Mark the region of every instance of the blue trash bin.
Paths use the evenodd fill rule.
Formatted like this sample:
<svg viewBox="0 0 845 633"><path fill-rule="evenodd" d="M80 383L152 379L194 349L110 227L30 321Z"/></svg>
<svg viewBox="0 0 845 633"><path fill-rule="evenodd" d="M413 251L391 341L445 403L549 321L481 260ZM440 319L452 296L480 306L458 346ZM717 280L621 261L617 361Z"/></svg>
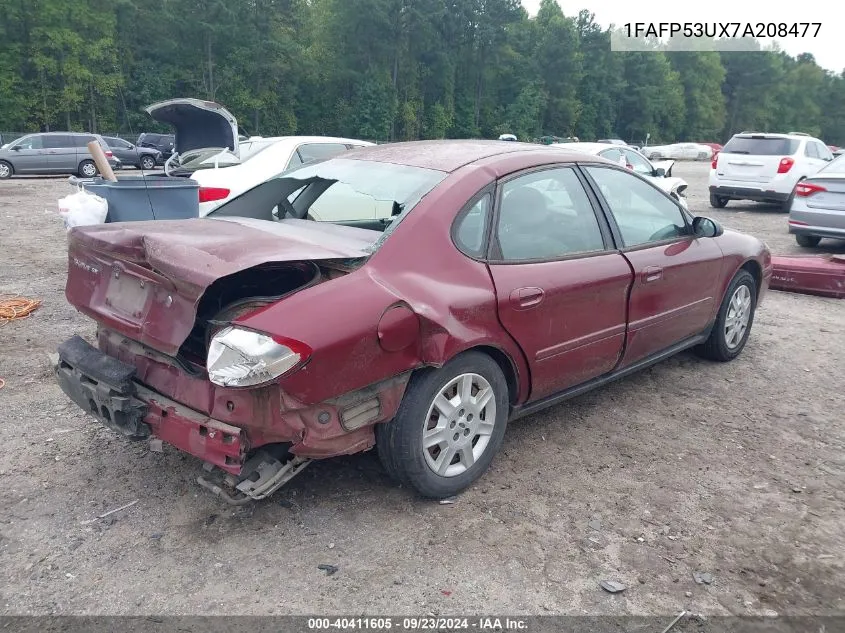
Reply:
<svg viewBox="0 0 845 633"><path fill-rule="evenodd" d="M107 223L117 222L197 218L199 214L198 182L189 178L158 175L121 177L114 182L98 177L87 179L70 178L69 182L107 200L108 208Z"/></svg>

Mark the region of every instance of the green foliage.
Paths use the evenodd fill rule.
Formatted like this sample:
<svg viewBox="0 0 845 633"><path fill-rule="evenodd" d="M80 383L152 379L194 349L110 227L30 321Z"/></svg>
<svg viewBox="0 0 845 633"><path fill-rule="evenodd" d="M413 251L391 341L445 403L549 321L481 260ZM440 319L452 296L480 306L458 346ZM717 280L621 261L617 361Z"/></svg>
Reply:
<svg viewBox="0 0 845 633"><path fill-rule="evenodd" d="M556 0L542 0L537 17L530 18L517 0L74 0L0 0L0 130L17 131L72 129L136 134L143 130L161 130L143 111L144 105L185 95L218 101L230 109L248 134L341 134L380 141L425 138L493 137L508 132L526 140L544 135L577 136L584 140L615 136L631 141L669 142L678 140L723 141L739 130L800 131L821 135L828 143L845 144L845 76L825 72L809 54L794 59L775 49L756 52L610 52L610 32L598 25L587 10L568 16Z"/></svg>

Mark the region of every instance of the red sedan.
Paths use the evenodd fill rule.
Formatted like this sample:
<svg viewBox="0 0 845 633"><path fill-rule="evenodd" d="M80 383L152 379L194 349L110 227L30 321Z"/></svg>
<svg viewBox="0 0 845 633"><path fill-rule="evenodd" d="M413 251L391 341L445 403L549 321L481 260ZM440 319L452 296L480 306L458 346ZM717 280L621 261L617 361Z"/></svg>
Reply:
<svg viewBox="0 0 845 633"><path fill-rule="evenodd" d="M67 395L102 422L129 438L160 440L207 462L201 483L235 504L268 496L312 460L375 448L388 473L428 498L457 494L483 474L501 445L508 421L552 405L693 347L709 360L728 361L739 355L748 340L756 309L771 278L770 253L757 238L725 230L711 219L691 216L669 196L639 175L600 157L519 143L437 141L381 145L295 168L235 198L206 219L108 224L71 230L67 300L98 323L97 347L76 336L60 346L56 377Z"/></svg>

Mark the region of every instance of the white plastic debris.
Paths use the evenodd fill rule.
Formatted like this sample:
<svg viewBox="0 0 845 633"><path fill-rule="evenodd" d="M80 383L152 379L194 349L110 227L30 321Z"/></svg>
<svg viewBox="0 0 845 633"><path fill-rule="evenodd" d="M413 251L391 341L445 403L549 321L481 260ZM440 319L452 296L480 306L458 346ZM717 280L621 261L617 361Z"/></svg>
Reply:
<svg viewBox="0 0 845 633"><path fill-rule="evenodd" d="M73 193L58 200L58 213L63 219L68 229L78 226L94 225L105 223L108 212L108 202L103 198L88 192L81 188Z"/></svg>

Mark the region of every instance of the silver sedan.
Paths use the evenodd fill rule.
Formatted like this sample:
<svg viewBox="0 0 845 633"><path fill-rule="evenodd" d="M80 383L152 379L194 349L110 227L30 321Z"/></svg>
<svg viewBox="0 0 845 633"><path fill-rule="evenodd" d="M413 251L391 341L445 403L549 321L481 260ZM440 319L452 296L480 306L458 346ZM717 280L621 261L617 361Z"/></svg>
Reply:
<svg viewBox="0 0 845 633"><path fill-rule="evenodd" d="M845 155L841 155L813 175L798 182L793 194L789 217L789 232L795 235L797 243L804 247L816 247L822 238L831 238L845 240Z"/></svg>

